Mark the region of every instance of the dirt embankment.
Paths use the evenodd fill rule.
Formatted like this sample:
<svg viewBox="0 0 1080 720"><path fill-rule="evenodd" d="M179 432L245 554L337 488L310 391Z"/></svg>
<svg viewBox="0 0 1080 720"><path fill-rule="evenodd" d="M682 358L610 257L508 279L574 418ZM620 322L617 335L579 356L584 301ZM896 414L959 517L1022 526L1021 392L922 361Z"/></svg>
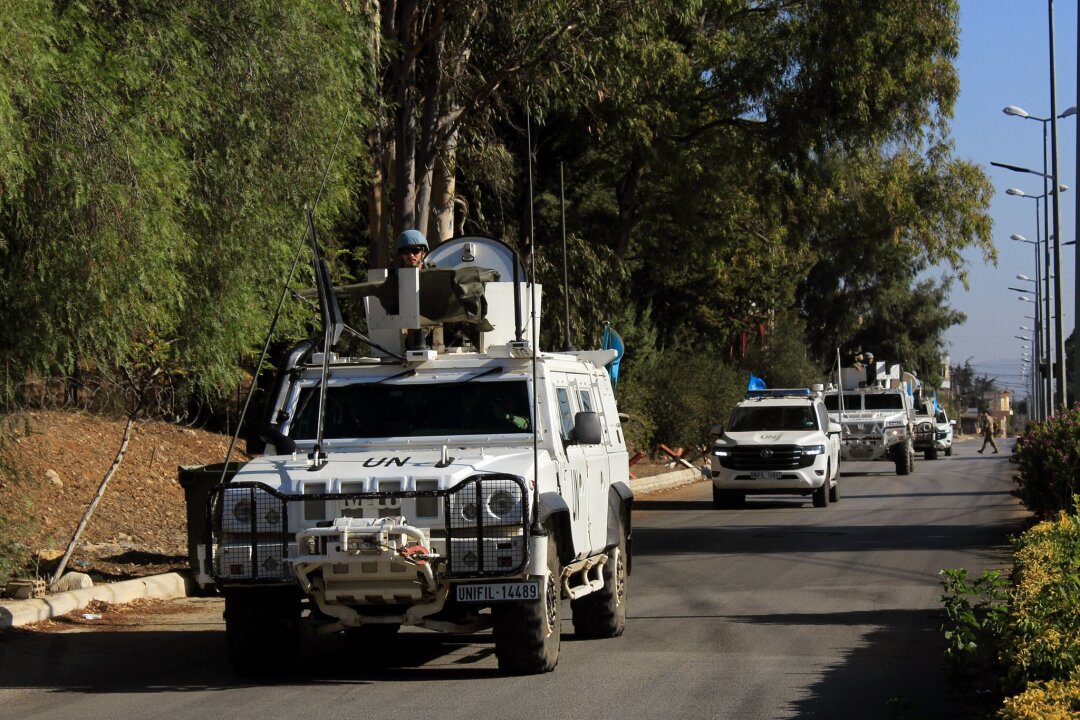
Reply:
<svg viewBox="0 0 1080 720"><path fill-rule="evenodd" d="M84 532L68 566L102 580L142 576L186 567L187 523L183 492L177 480L177 466L222 462L231 439L223 435L155 421L135 424L125 456ZM42 571L52 566L66 546L120 448L125 422L78 413L47 411L4 416L0 430L0 529L8 546L16 542L26 547L39 559Z"/></svg>

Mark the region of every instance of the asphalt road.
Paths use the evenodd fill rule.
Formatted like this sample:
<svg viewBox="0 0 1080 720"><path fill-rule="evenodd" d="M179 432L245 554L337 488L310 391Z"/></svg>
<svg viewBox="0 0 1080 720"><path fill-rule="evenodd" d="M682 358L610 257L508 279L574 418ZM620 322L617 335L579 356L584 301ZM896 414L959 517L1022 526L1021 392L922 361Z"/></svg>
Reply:
<svg viewBox="0 0 1080 720"><path fill-rule="evenodd" d="M403 631L394 642L365 657L339 637L307 638L294 675L273 684L253 683L234 676L225 657L219 599L177 600L176 611L125 619L134 624L48 633L14 630L0 635L0 718L320 718L652 718L839 718L933 720L958 714L943 674L939 569L1006 567L1008 536L1020 530L1027 515L1010 495L1012 467L1004 455L977 455L974 440L959 444L953 457L917 462L914 474L900 479L887 464L850 463L843 470L841 503L819 510L797 497L754 497L740 510L714 511L707 482L639 499L636 508L628 626L623 638L575 642L567 611L560 662L554 673L532 677L500 677L491 645L470 637Z"/></svg>

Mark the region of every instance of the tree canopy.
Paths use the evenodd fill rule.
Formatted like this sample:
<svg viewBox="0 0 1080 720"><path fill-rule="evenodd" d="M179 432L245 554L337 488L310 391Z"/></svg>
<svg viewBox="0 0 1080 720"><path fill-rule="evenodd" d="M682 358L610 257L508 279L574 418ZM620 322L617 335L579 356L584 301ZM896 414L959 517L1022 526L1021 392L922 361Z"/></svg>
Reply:
<svg viewBox="0 0 1080 720"><path fill-rule="evenodd" d="M390 238L410 226L426 231L433 244L462 233L498 236L534 258L552 306L569 301L572 344L595 344L602 319L618 320L642 342L626 358L657 378L669 351L689 348L737 377L747 363L796 363L776 376L804 377L807 367L828 368L836 348L862 346L911 367L934 367L948 328L964 319L947 305L951 282L966 282L964 252L975 247L992 262L988 182L978 167L954 158L947 125L957 93L958 9L956 0L742 0L378 1L30 0L0 5L0 347L9 376L159 366L200 393L223 393L251 363L301 245L305 204L319 203L315 220L339 280L387 263ZM301 336L315 317L307 306L290 303L278 332L281 340ZM545 317L545 347L568 341L562 312ZM563 214L573 290L561 289ZM309 284L305 262L291 283ZM779 332L783 352L766 347Z"/></svg>

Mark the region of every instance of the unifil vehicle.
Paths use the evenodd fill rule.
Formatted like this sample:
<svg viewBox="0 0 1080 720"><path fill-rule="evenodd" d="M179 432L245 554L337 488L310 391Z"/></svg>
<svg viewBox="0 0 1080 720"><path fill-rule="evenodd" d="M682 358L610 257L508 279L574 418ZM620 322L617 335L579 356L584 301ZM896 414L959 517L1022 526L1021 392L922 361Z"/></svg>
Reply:
<svg viewBox="0 0 1080 720"><path fill-rule="evenodd" d="M727 425L716 425L712 427L711 470L714 507L731 508L741 506L748 494L794 494L811 496L814 507L825 507L840 500L840 426L830 419L821 398L822 385L811 388L750 390L734 410Z"/></svg>
<svg viewBox="0 0 1080 720"><path fill-rule="evenodd" d="M885 363L873 361L872 357L858 367L843 367L840 372L841 390L831 390L825 393L824 401L831 417L842 426L841 456L845 460L876 460L893 462L897 475L908 475L914 468L915 449L913 389L915 378L909 373L904 373L899 365L892 365L886 372Z"/></svg>
<svg viewBox="0 0 1080 720"><path fill-rule="evenodd" d="M563 599L569 599L574 633L583 638L620 636L626 621L626 583L630 568L632 493L623 431L608 369L616 350L541 353L529 337L539 319L539 287L530 287L511 248L488 238L459 238L440 245L427 257L428 267L372 271L366 283L331 289L323 265L319 295L324 307L324 339L298 344L280 365L263 435L270 445L266 454L242 465L210 493L200 577L225 595L226 643L236 671L253 674L295 667L300 632L349 634L357 643L357 651L377 656L402 625L463 634L491 629L500 670L513 674L552 671L559 658ZM333 352L340 323L336 297L359 297L365 308L369 354L349 358Z"/></svg>

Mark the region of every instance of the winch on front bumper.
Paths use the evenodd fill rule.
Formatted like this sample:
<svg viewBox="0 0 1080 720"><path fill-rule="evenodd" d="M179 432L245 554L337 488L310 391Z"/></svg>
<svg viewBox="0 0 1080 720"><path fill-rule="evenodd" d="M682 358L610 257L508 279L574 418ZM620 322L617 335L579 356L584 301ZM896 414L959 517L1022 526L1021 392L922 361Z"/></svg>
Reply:
<svg viewBox="0 0 1080 720"><path fill-rule="evenodd" d="M397 491L285 494L259 482L225 483L211 493L208 506L209 550L206 566L218 586L285 584L299 582L305 592L317 594L321 604L366 605L405 605L431 601L448 587L447 580L517 576L523 573L529 562L527 485L521 478L500 473L471 476L449 489Z"/></svg>

